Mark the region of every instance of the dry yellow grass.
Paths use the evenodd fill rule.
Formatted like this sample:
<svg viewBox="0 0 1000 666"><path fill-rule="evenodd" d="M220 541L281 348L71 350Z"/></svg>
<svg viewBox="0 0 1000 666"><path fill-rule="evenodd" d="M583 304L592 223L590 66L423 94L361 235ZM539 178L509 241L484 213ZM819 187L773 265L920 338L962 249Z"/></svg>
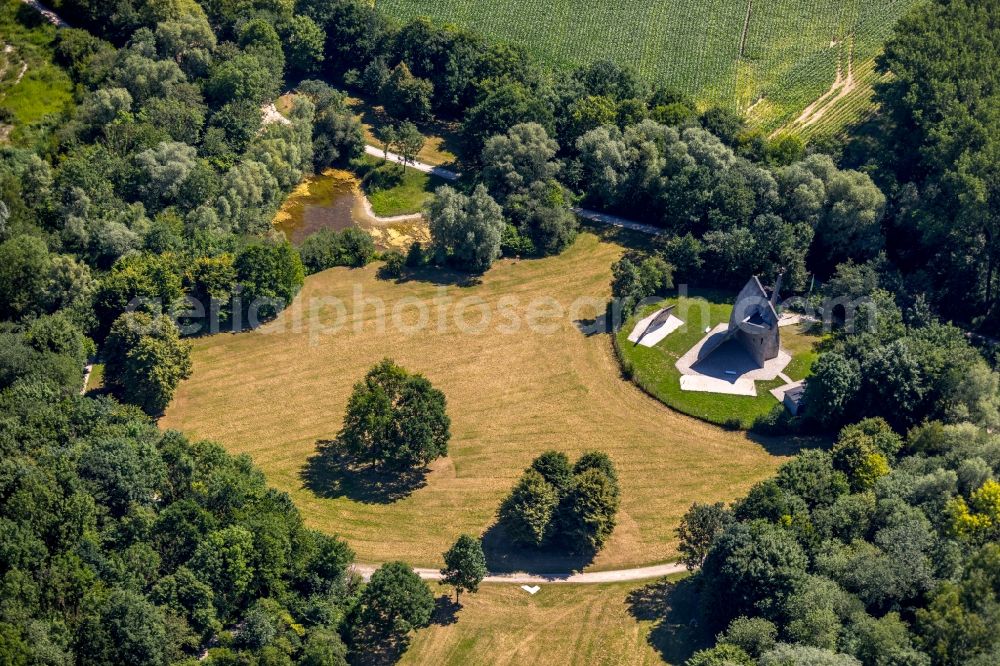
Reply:
<svg viewBox="0 0 1000 666"><path fill-rule="evenodd" d="M429 329L411 334L375 331L374 307L368 307L358 332L352 326L311 343L308 325L295 332L289 324L297 308L312 298L336 296L350 303L357 288L366 296L384 299L390 312L403 299L431 300L443 293L455 300L472 296L494 306L503 297L518 299L515 311L522 313L531 298L553 297L566 305L578 297L608 298L610 265L624 248L587 232L561 256L529 261L500 261L475 287L441 286L426 282L392 282L376 280L377 265L357 270L335 269L310 277L296 303L277 320L253 332L194 340L194 375L183 383L161 423L194 436L219 441L234 453L249 453L275 487L290 493L310 526L345 536L362 562L403 559L416 566L440 566L440 555L461 532L480 534L490 526L499 503L534 456L547 449L563 450L573 458L590 448L609 452L619 471L623 493L616 532L590 568L624 568L668 560L676 555L674 528L692 501L732 500L773 472L786 445L754 441L744 434L724 431L670 410L621 379L607 335L585 336L568 316L558 320L551 335L522 330L515 335L461 333L451 319L439 331L436 314ZM423 373L446 394L453 432L448 458L435 461L423 487L392 503L365 503L347 496L320 497L305 486L302 474L318 440L331 438L338 432L351 388L375 362L388 355L410 370ZM470 308L467 321L475 321L475 308Z"/></svg>
<svg viewBox="0 0 1000 666"><path fill-rule="evenodd" d="M429 123L419 123L418 128L427 140L416 156L417 161L436 166L453 164L456 160L455 147L457 140L454 126L440 121ZM348 99L348 105L352 107L361 120L366 143L382 148L382 144L374 133L376 128L392 122L380 106L370 104L364 100L352 97Z"/></svg>
<svg viewBox="0 0 1000 666"><path fill-rule="evenodd" d="M639 590L649 589L649 583L599 585L548 585L532 597L514 585L484 585L476 595L462 595L462 607L455 615L456 623L438 623L414 633L410 647L399 663L468 666L481 665L576 664L592 666L663 664L661 654L653 644L659 642L656 635L651 638L656 622L629 602Z"/></svg>

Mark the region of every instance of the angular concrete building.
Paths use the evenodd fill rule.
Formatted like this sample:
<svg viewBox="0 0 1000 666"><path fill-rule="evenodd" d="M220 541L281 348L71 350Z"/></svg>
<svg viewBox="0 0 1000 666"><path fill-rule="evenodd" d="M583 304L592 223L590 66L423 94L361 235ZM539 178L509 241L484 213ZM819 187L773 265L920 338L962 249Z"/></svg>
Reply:
<svg viewBox="0 0 1000 666"><path fill-rule="evenodd" d="M756 276L753 276L741 290L735 301L725 340L735 340L745 349L759 366L763 367L765 362L778 356L780 348L778 317L775 306L781 281L780 275L774 293L769 294Z"/></svg>

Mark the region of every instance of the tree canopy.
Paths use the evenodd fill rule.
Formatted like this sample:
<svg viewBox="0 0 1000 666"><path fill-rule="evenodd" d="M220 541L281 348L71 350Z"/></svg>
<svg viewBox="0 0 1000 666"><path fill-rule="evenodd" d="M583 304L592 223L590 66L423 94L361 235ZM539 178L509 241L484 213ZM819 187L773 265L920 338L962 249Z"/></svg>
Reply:
<svg viewBox="0 0 1000 666"><path fill-rule="evenodd" d="M446 455L450 432L450 418L446 415L446 397L421 374L411 374L387 358L370 370L362 381L356 384L350 399L338 439L348 452L358 460L391 470L401 471L424 466L436 458Z"/></svg>
<svg viewBox="0 0 1000 666"><path fill-rule="evenodd" d="M549 451L536 458L500 506L498 513L498 522L512 541L523 546L561 548L577 553L592 554L601 548L614 529L620 498L620 488L614 465L609 457L601 452L590 452L583 455L571 469L565 454Z"/></svg>

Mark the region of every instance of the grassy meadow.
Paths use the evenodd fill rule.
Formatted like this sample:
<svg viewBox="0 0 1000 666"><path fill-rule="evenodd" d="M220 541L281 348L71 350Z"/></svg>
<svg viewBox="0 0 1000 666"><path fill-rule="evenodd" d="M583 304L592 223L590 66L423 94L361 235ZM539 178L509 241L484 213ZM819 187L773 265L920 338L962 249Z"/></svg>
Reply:
<svg viewBox="0 0 1000 666"><path fill-rule="evenodd" d="M420 213L433 197L433 192L439 187L447 183L444 179L409 167L402 168L397 164L385 165L386 172L399 176L395 182L384 184L378 184L372 179L364 177L365 173L385 163L382 158L366 155L361 162L359 174L362 178L361 186L368 198L374 214L380 217L390 217Z"/></svg>
<svg viewBox="0 0 1000 666"><path fill-rule="evenodd" d="M692 501L735 500L755 482L768 477L797 443L754 439L742 433L728 432L668 409L621 378L609 336L581 330L603 311L609 294L610 266L624 250L608 230L603 238L587 232L561 256L529 261L502 261L472 285L446 273L428 273L421 280L379 281L377 264L363 269L334 269L309 277L299 298L278 319L254 331L194 339L193 376L182 384L160 425L221 442L232 452L250 454L276 488L289 492L311 526L346 537L363 563L403 559L416 566L440 566L441 553L463 532L481 534L492 526L498 505L534 456L547 449L563 450L573 457L593 448L608 451L617 466L624 494L615 533L594 562L542 558L525 560L504 552L491 557L491 566L559 570L568 566L613 569L666 561L676 556L675 526ZM376 494L368 483L316 457L317 443L336 437L352 386L376 361L388 356L412 371L422 372L447 395L452 428L449 456L434 462L421 485L399 498ZM327 331L293 323L298 310L308 320L312 301L337 297L350 307L356 299L379 299L391 323L380 331L376 305L367 300L363 310L345 319L328 299L315 314ZM430 310L426 327L418 327L416 302L449 302L454 307ZM573 312L553 317L554 304L567 308L578 299L586 299ZM484 307L494 313L491 325L481 326ZM536 317L536 327L527 326L527 316ZM333 332L337 318L344 326Z"/></svg>
<svg viewBox="0 0 1000 666"><path fill-rule="evenodd" d="M568 67L606 58L631 67L649 82L665 81L693 95L703 103L720 103L744 110L752 109L751 122L771 131L790 123L789 130L815 135L820 128L835 129L848 119L834 108L807 129L793 122L802 111L835 83L838 66L846 73L849 61L858 69L871 63L898 18L916 0L886 0L874 4L860 0L745 0L736 3L723 0L592 0L584 3L578 0L377 0L375 5L388 15L403 20L426 16L473 28L496 40L518 44L552 65ZM837 102L856 115L866 95L855 95ZM859 87L870 91L870 81L864 80Z"/></svg>
<svg viewBox="0 0 1000 666"><path fill-rule="evenodd" d="M8 121L0 116L0 140L6 138L18 144L30 139L32 126L38 124L51 114L59 114L73 106L73 84L66 72L52 62L56 28L47 22L33 9L16 0L0 0L0 108L12 117Z"/></svg>
<svg viewBox="0 0 1000 666"><path fill-rule="evenodd" d="M617 334L619 348L625 362L629 364L633 380L646 391L674 409L719 425L725 425L738 421L741 428L750 428L756 418L766 415L779 404L769 391L784 384L782 379L757 382L757 397L684 391L680 389L680 372L674 364L705 335L705 329L728 321L731 313L733 295L714 291L700 291L685 297L674 297L644 308L626 322ZM794 381L806 378L817 355L814 347L823 338L805 331L799 325L781 328L781 345L793 358L783 372ZM652 348L632 343L627 339L637 321L661 308L674 304L675 312L686 324Z"/></svg>

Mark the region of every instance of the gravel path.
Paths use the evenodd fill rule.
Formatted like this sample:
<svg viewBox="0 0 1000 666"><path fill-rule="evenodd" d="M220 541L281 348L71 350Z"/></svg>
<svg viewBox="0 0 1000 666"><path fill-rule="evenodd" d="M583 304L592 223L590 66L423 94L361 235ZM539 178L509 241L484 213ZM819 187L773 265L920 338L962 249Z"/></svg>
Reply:
<svg viewBox="0 0 1000 666"><path fill-rule="evenodd" d="M417 162L407 162L408 166L422 172L432 174L449 181L456 181L459 177L459 173L439 167ZM365 150L366 153L375 157L386 158L390 161L398 163L403 163L404 159L402 156L390 151L387 155L383 149L372 145L366 145Z"/></svg>
<svg viewBox="0 0 1000 666"><path fill-rule="evenodd" d="M572 209L575 214L584 219L591 221L627 229L650 235L659 235L665 233L663 229L601 212L576 207ZM409 166L425 173L430 173L450 181L456 180L460 177L459 173L438 167L418 162L410 162ZM365 149L367 154L378 157L385 157L385 152L381 148L367 144ZM388 152L388 160L401 163L404 158L394 153Z"/></svg>
<svg viewBox="0 0 1000 666"><path fill-rule="evenodd" d="M545 584L552 583L575 584L602 584L643 580L657 578L686 571L686 567L678 562L623 570L592 572L539 574L515 573L489 574L483 581L487 583L524 584ZM413 569L423 580L436 581L441 579L440 571L436 569L417 568ZM367 581L378 566L369 564L355 564L352 569L358 573Z"/></svg>
<svg viewBox="0 0 1000 666"><path fill-rule="evenodd" d="M580 217L587 220L618 227L650 235L660 235L666 233L664 229L630 220L605 213L581 208L572 208L573 212Z"/></svg>

